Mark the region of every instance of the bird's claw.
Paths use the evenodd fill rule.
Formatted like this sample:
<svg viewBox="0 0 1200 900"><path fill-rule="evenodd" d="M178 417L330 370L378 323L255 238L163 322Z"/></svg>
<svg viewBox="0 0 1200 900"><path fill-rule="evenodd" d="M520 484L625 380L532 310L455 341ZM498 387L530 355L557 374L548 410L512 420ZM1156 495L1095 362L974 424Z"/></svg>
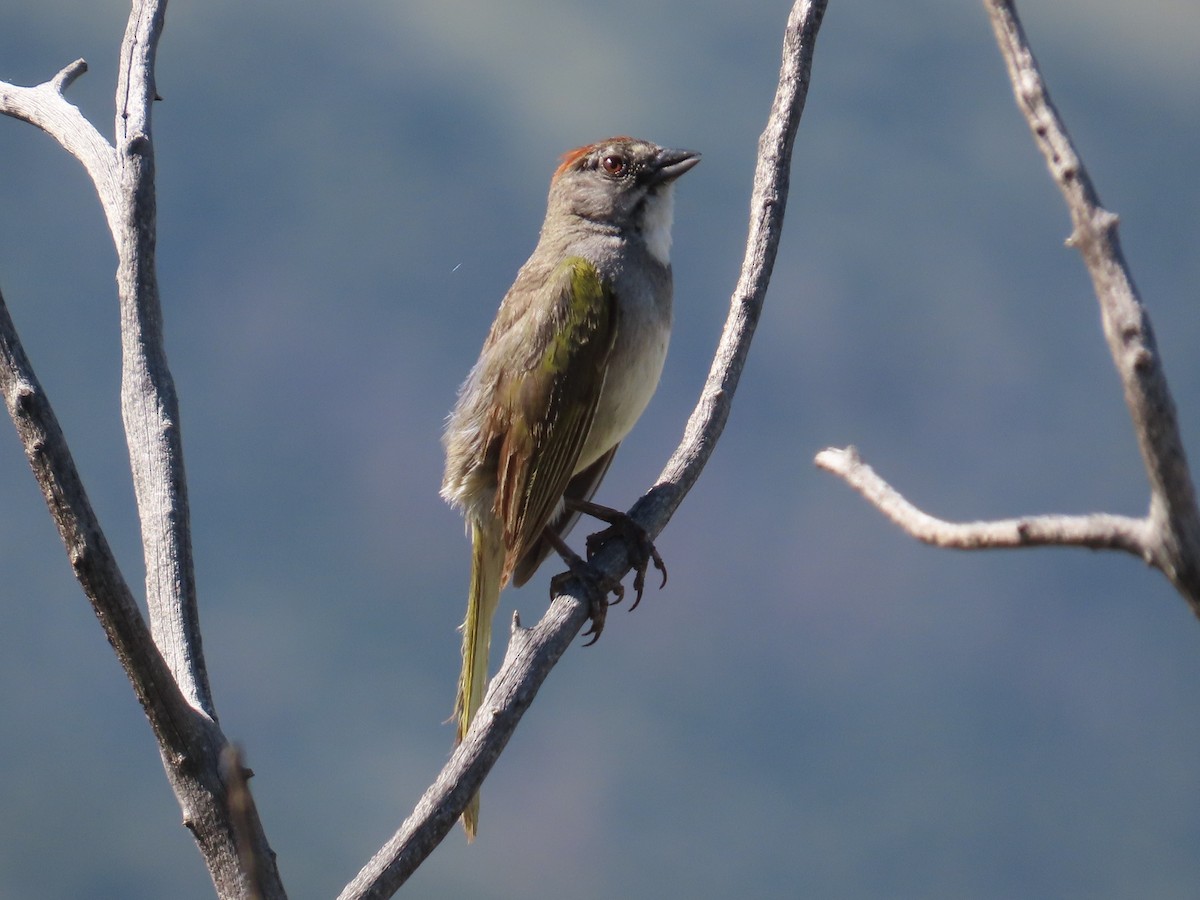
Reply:
<svg viewBox="0 0 1200 900"><path fill-rule="evenodd" d="M624 587L618 582L614 584L602 576L589 564L576 556L573 560L566 560L570 569L553 577L551 581L551 596L564 590L568 580L579 579L588 585L590 627L583 633L583 637L590 637L583 646L590 646L598 640L604 629L610 592L615 595L614 603L620 602L624 594Z"/></svg>
<svg viewBox="0 0 1200 900"><path fill-rule="evenodd" d="M589 585L589 616L592 623L583 636L592 638L584 645L589 646L597 641L604 627L608 606L621 602L624 598L624 589L619 579L611 579L601 575L589 563L610 541L623 538L631 548L632 561L635 575L633 584L636 596L630 610L635 609L642 600L646 573L651 562L662 575L661 587L666 585L667 573L664 562L646 531L625 513L585 501L575 500L569 504L576 510L608 522L609 527L589 536L586 541L587 563L574 553L557 533L550 529L545 532L546 537L569 567L569 571L555 576L551 583L552 595L565 587L565 581L571 578L578 578ZM610 593L615 596L610 605L607 597Z"/></svg>
<svg viewBox="0 0 1200 900"><path fill-rule="evenodd" d="M593 645L599 638L604 628L608 603L607 594L603 595L592 593L589 608L590 625L588 629L581 634L584 638L591 638L583 643L585 647Z"/></svg>
<svg viewBox="0 0 1200 900"><path fill-rule="evenodd" d="M619 513L610 519L610 527L589 536L586 541L587 554L589 561L611 541L618 538L624 538L630 544L633 564L635 600L629 609L634 610L640 604L644 591L646 574L651 562L661 574L660 590L667 583L667 572L664 561L646 531L631 518L623 513ZM612 603L618 603L623 597L623 590L613 590L617 597Z"/></svg>

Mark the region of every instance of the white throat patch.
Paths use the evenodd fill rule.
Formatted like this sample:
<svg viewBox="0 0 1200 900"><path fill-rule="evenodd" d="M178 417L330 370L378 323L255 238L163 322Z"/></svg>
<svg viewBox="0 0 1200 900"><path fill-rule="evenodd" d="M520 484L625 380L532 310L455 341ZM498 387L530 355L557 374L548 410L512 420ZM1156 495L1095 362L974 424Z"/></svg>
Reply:
<svg viewBox="0 0 1200 900"><path fill-rule="evenodd" d="M667 184L660 187L658 191L647 198L642 225L643 236L648 250L657 261L668 266L672 241L673 209L673 184Z"/></svg>

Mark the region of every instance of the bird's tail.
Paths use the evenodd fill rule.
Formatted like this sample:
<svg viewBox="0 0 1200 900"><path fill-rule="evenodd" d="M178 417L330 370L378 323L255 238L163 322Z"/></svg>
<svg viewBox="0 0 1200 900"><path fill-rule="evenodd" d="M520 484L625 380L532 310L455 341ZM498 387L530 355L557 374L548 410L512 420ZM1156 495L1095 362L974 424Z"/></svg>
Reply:
<svg viewBox="0 0 1200 900"><path fill-rule="evenodd" d="M472 523L472 566L467 611L462 627L462 668L458 684L455 711L457 723L457 741L461 742L482 701L487 683L488 659L492 624L502 586L503 548L499 537L477 523ZM463 813L462 821L469 841L474 839L478 822L479 797L476 793Z"/></svg>

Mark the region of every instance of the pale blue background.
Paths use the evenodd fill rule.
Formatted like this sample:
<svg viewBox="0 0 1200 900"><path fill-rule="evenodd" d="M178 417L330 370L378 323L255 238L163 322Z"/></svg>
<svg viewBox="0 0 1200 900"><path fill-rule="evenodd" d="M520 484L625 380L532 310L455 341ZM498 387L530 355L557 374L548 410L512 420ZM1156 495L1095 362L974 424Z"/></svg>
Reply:
<svg viewBox="0 0 1200 900"><path fill-rule="evenodd" d="M1016 108L979 2L833 0L821 34L776 275L728 430L703 478L659 542L672 580L631 615L616 611L596 648L573 647L550 679L485 788L480 840L469 849L456 831L410 883L410 896L433 898L1190 898L1200 883L1200 626L1161 576L1129 557L1068 550L966 555L924 548L810 462L821 447L855 442L885 476L935 514L968 519L1048 511L1142 513L1146 484L1081 261L1063 246L1070 222ZM438 500L441 422L511 278L533 244L556 155L580 143L623 132L704 151L704 163L679 184L675 252L678 324L662 387L598 498L625 507L655 478L699 392L741 260L753 157L775 85L786 2L736 3L196 2L173 0L161 49L154 125L159 164L160 265L170 357L181 394L206 647L223 727L247 750L259 806L294 898L332 896L398 825L445 759L469 555L459 519ZM0 436L0 897L208 898L212 889L165 781L148 728L70 572L12 430ZM1200 459L1200 115L1200 7L1192 0L1039 0L1022 11L1053 91L1108 206L1121 215L1123 243L1153 317L1190 449ZM132 584L143 578L119 417L114 257L97 202L79 164L28 125L0 120L0 282ZM92 69L68 94L109 135L116 59L127 10L119 2L19 0L0 13L0 78L32 85L82 55ZM526 590L505 594L500 618L543 611L550 566Z"/></svg>

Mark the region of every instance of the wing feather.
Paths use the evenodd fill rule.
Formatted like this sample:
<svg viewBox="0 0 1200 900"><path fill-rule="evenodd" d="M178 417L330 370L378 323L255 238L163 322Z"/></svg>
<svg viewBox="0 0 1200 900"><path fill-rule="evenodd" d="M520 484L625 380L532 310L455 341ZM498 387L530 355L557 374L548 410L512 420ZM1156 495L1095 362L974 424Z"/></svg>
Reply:
<svg viewBox="0 0 1200 900"><path fill-rule="evenodd" d="M506 583L520 559L540 541L543 530L555 514L577 466L595 416L616 331L617 308L612 293L592 265L580 257L570 257L555 269L545 288L552 293L548 330L543 351L528 368L511 369L496 391L496 420L490 423L502 437L499 447L495 511L503 526L506 553L503 578Z"/></svg>

